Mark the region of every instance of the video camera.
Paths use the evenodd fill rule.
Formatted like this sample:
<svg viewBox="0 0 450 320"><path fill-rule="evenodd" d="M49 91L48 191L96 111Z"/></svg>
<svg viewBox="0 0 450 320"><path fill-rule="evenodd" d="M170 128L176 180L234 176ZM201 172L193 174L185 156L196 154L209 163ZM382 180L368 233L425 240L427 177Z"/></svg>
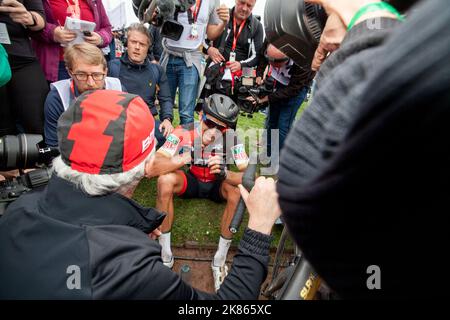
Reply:
<svg viewBox="0 0 450 320"><path fill-rule="evenodd" d="M196 0L133 0L133 8L136 15L142 23L149 23L161 28L161 33L162 37L166 37L175 41L179 40L185 27L177 21L178 14L187 11L196 3Z"/></svg>
<svg viewBox="0 0 450 320"><path fill-rule="evenodd" d="M13 179L6 180L0 182L0 216L2 215L8 204L17 199L20 195L33 189L47 184L51 176L51 172L48 166L53 158L59 155L59 149L45 146L41 135L27 134L20 134L16 136L7 135L0 138L0 171L5 171L19 169L21 175ZM22 169L27 169L29 168L38 168L27 173L23 173Z"/></svg>
<svg viewBox="0 0 450 320"><path fill-rule="evenodd" d="M327 15L324 9L320 6L315 4L307 3L303 0L291 0L287 1L271 0L267 0L265 7L265 12L264 27L268 41L292 59L297 65L305 70L310 70L311 64L327 19Z"/></svg>
<svg viewBox="0 0 450 320"><path fill-rule="evenodd" d="M253 83L249 82L249 78L243 77L239 82L239 86L237 91L237 103L241 110L241 112L249 117L255 112L264 107L265 107L265 104L254 103L246 99L251 96L256 102L259 99L272 94L276 91L275 84L275 80L271 77L267 77L261 85L255 84L253 78Z"/></svg>

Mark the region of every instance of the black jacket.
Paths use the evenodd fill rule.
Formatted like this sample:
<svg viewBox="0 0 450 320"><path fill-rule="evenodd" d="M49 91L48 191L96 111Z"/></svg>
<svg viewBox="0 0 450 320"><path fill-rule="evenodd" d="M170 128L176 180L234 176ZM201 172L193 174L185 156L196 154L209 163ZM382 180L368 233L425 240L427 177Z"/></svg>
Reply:
<svg viewBox="0 0 450 320"><path fill-rule="evenodd" d="M237 41L236 51L236 61L240 62L242 68L247 67L253 68L257 66L260 60L261 48L263 44L264 36L263 26L254 15L250 15ZM234 38L234 30L233 26L234 8L230 10L230 20L225 30L220 37L211 44L222 52L222 54L226 61L229 61L230 54ZM238 31L240 26L237 26Z"/></svg>
<svg viewBox="0 0 450 320"><path fill-rule="evenodd" d="M275 104L281 101L293 98L298 96L303 87L310 85L316 73L309 69L305 70L294 63L289 71L291 78L289 84L285 86L277 81L276 88L277 90L272 94L269 95L269 104ZM265 56L265 52L268 45L267 38L261 49L260 55L260 59L257 68L257 76L262 78L266 69L269 64Z"/></svg>
<svg viewBox="0 0 450 320"><path fill-rule="evenodd" d="M156 116L158 112L155 105L155 100L157 95L161 107L160 112L160 120L162 121L166 119L173 120L173 102L167 77L161 66L150 62L148 57L141 66L134 63L129 60L127 52L119 59L115 59L109 63L109 76L119 78L122 84L124 84L128 92L142 97L149 107L153 115Z"/></svg>
<svg viewBox="0 0 450 320"><path fill-rule="evenodd" d="M317 90L310 105L290 133L281 155L278 189L281 209L290 231L306 257L329 285L343 298L430 298L444 293L448 288L446 254L448 250L448 222L450 182L450 128L448 124L450 120L450 31L448 27L450 8L446 0L427 0L382 41L376 36L388 25L386 19L375 19L354 26L347 35L340 49L331 55L322 67L317 80ZM372 284L370 266L379 266L381 290L371 290L366 283Z"/></svg>
<svg viewBox="0 0 450 320"><path fill-rule="evenodd" d="M156 241L149 239L147 234L159 226L165 216L153 209L145 208L133 201L118 194L96 197L88 196L63 179L53 176L45 190L26 194L9 206L5 214L0 220L0 299L257 299L260 286L266 276L270 237L247 229L241 243L232 268L217 295L200 292L185 284L178 275L163 265L160 256L161 247Z"/></svg>

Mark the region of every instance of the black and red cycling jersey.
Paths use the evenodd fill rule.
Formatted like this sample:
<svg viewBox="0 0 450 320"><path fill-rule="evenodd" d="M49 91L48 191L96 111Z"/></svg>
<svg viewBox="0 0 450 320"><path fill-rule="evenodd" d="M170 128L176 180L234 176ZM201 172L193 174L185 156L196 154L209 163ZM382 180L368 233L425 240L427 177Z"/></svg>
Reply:
<svg viewBox="0 0 450 320"><path fill-rule="evenodd" d="M223 156L225 163L229 164L228 159L232 158L235 164L239 167L247 164L248 158L243 144L239 142L233 129L225 129L221 131L222 136L218 138L211 144L202 148L201 129L201 122L195 122L191 124L179 126L168 136L165 143L158 151L171 157L182 152L191 152L192 156L192 163L190 167L191 173L198 179L203 182L211 182L217 179L216 175L211 173L207 164L208 160L211 156L219 155ZM226 141L230 139L231 136L233 142L230 147L226 147Z"/></svg>

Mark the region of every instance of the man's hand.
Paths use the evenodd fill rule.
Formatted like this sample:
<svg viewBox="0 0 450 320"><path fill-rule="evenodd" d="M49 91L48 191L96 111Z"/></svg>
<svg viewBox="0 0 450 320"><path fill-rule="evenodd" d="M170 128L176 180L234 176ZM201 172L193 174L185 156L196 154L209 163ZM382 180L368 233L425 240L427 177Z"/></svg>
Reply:
<svg viewBox="0 0 450 320"><path fill-rule="evenodd" d="M342 21L336 13L332 13L328 18L324 29L320 39L320 42L314 56L311 67L313 71L318 71L321 65L325 60L330 52L331 53L339 48L341 43L345 36L346 32L346 28Z"/></svg>
<svg viewBox="0 0 450 320"><path fill-rule="evenodd" d="M249 212L249 216L248 228L265 234L270 235L272 227L277 219L281 214L281 210L278 203L278 195L276 191L276 186L275 181L271 178L259 177L255 182L254 186L250 193L241 185L239 185L240 192Z"/></svg>
<svg viewBox="0 0 450 320"><path fill-rule="evenodd" d="M240 62L236 61L232 62L227 62L226 66L229 68L232 73L234 73L240 70L241 70L241 66Z"/></svg>
<svg viewBox="0 0 450 320"><path fill-rule="evenodd" d="M215 174L220 174L222 170L224 164L223 163L223 157L221 156L211 156L208 160L208 166L210 169L210 173Z"/></svg>
<svg viewBox="0 0 450 320"><path fill-rule="evenodd" d="M53 37L54 41L61 44L67 44L74 40L76 37L76 33L72 31L64 29L63 27L56 27L54 30Z"/></svg>
<svg viewBox="0 0 450 320"><path fill-rule="evenodd" d="M262 85L264 81L262 77L256 77L255 81L257 85Z"/></svg>
<svg viewBox="0 0 450 320"><path fill-rule="evenodd" d="M152 240L156 240L159 236L161 236L162 233L158 228L154 230L148 235Z"/></svg>
<svg viewBox="0 0 450 320"><path fill-rule="evenodd" d="M160 130L158 131L163 132L163 135L166 139L174 129L170 121L171 120L166 119L160 124L159 129Z"/></svg>
<svg viewBox="0 0 450 320"><path fill-rule="evenodd" d="M84 40L87 42L96 46L100 46L103 42L102 38L101 37L98 33L94 32L92 32L90 36L84 36Z"/></svg>
<svg viewBox="0 0 450 320"><path fill-rule="evenodd" d="M18 1L14 0L3 0L0 7L0 13L7 13L14 22L27 26L31 25L34 23L32 15L25 7L23 4Z"/></svg>
<svg viewBox="0 0 450 320"><path fill-rule="evenodd" d="M218 17L219 15L220 20L222 20L225 26L227 24L230 18L229 8L224 4L223 4L218 8L216 10Z"/></svg>
<svg viewBox="0 0 450 320"><path fill-rule="evenodd" d="M257 98L256 100L251 96L250 96L246 98L246 100L251 102L254 105L259 105L270 102L269 101L269 98L270 97L266 96L262 98Z"/></svg>
<svg viewBox="0 0 450 320"><path fill-rule="evenodd" d="M215 64L220 64L220 63L225 61L225 59L218 49L214 47L209 47L207 51L208 55L212 60Z"/></svg>
<svg viewBox="0 0 450 320"><path fill-rule="evenodd" d="M177 155L173 157L168 157L163 155L156 151L156 155L146 164L145 171L145 177L149 178L149 179L172 172L191 162L191 157L190 153L184 153L181 155Z"/></svg>

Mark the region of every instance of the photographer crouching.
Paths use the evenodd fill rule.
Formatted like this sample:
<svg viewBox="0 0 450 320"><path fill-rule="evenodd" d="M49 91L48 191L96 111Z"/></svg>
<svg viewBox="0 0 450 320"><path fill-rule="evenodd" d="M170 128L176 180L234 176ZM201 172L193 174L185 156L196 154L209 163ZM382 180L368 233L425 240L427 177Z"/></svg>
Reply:
<svg viewBox="0 0 450 320"><path fill-rule="evenodd" d="M266 68L269 67L264 83L274 87L273 93L255 100L252 96L247 99L258 105L269 103L269 111L268 118L266 122L267 136L267 157L275 156L278 160L279 152L283 146L289 131L295 119L297 113L306 96L311 82L314 76L314 72L309 69L303 69L292 60L274 46L266 42L263 48L262 58L257 69L257 83L261 85ZM279 145L273 147L276 154L272 156L272 129L279 129Z"/></svg>

